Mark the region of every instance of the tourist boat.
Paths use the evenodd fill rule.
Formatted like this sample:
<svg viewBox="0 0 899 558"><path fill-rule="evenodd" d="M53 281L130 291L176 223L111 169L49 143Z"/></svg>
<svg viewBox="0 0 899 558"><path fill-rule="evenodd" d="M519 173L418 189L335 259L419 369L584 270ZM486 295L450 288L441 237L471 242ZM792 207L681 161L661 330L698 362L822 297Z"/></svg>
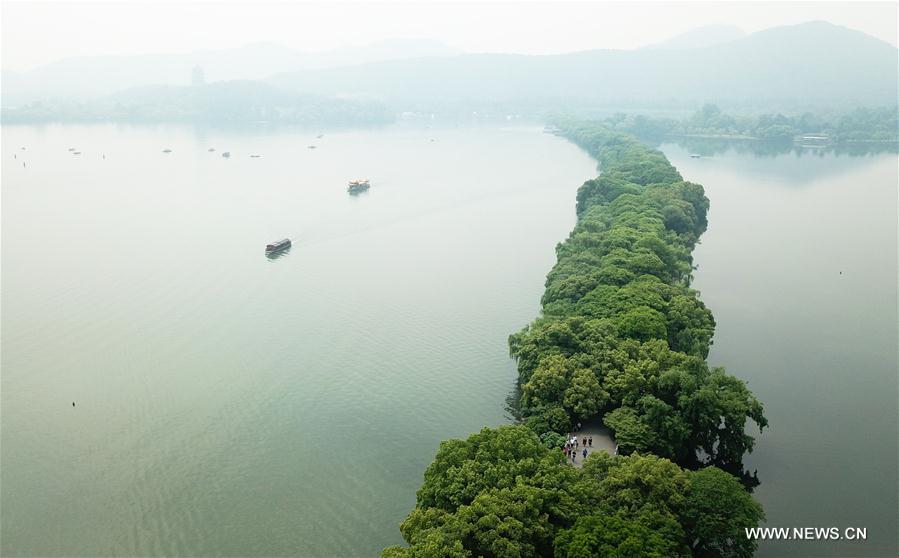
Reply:
<svg viewBox="0 0 899 558"><path fill-rule="evenodd" d="M701 158L701 155L699 154L690 154L690 157L693 158Z"/></svg>
<svg viewBox="0 0 899 558"><path fill-rule="evenodd" d="M348 193L356 193L368 190L370 187L370 181L367 179L358 179L349 181L347 189Z"/></svg>
<svg viewBox="0 0 899 558"><path fill-rule="evenodd" d="M266 245L265 253L270 254L284 250L291 247L291 241L286 238Z"/></svg>
<svg viewBox="0 0 899 558"><path fill-rule="evenodd" d="M166 149L162 150L162 153L170 153L173 151L170 149Z"/></svg>

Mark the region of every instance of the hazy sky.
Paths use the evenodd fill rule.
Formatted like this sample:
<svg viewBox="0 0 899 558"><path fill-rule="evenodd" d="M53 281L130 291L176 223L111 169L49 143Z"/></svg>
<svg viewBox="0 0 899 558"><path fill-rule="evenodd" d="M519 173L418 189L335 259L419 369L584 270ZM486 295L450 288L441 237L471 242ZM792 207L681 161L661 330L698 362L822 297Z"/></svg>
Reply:
<svg viewBox="0 0 899 558"><path fill-rule="evenodd" d="M232 47L265 40L304 50L321 50L393 38L430 38L470 52L554 53L597 48L632 48L656 42L693 28L711 24L734 24L749 32L773 26L820 19L859 30L897 45L897 3L823 2L717 2L713 3L655 2L651 3L587 2L417 2L413 3L337 2L248 3L244 2L122 2L108 3L56 2L52 3L3 1L0 16L3 69L23 70L61 58L80 55L114 54L119 55Z"/></svg>

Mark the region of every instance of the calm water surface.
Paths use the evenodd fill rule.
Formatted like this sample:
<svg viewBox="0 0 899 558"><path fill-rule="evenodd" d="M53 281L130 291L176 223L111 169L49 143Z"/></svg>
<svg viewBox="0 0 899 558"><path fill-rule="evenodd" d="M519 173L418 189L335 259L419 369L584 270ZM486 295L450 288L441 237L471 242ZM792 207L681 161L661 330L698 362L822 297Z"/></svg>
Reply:
<svg viewBox="0 0 899 558"><path fill-rule="evenodd" d="M867 542L762 542L759 557L791 556L888 557L897 556L897 393L897 156L893 153L858 156L806 153L760 156L732 151L694 160L683 148L668 144L662 148L686 179L702 183L711 202L708 229L694 255L697 268L695 284L716 317L717 328L710 361L744 380L764 403L770 423L746 463L749 471L757 470L761 484L755 492L767 512L769 527L867 527Z"/></svg>
<svg viewBox="0 0 899 558"><path fill-rule="evenodd" d="M3 127L2 226L2 555L85 555L371 556L401 539L398 530L439 441L505 422L502 405L515 377L505 337L535 316L555 246L572 228L575 187L595 173L595 162L573 146L533 128L389 129L316 134L293 131L101 127ZM883 556L895 554L897 422L896 347L896 156L724 154L695 160L675 144L663 148L686 178L704 184L712 203L709 229L696 252L696 284L719 321L711 360L750 382L771 422L747 463L762 481L756 493L774 526L867 526L868 543L766 543L760 556ZM262 245L285 235L295 239L295 248L279 259L264 258ZM372 191L352 198L343 191L347 178L370 176Z"/></svg>
<svg viewBox="0 0 899 558"><path fill-rule="evenodd" d="M440 441L506 422L503 403L515 376L506 337L536 316L545 276L554 261L554 247L574 225L574 190L595 172L595 162L573 145L534 128L388 129L317 134L291 131L197 131L188 127L10 127L2 129L2 555L374 556L386 545L402 542L397 525L412 508L417 489ZM272 261L263 256L265 243L287 236L296 242L290 253ZM354 198L344 191L348 178L371 177L372 191Z"/></svg>

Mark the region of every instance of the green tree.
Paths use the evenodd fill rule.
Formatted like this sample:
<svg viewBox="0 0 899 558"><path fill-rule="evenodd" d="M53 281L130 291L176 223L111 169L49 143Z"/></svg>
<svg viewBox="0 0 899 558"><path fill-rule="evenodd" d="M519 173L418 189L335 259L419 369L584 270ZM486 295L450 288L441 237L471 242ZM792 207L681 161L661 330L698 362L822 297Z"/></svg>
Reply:
<svg viewBox="0 0 899 558"><path fill-rule="evenodd" d="M657 444L657 435L650 426L639 414L635 409L627 407L620 407L605 415L604 421L613 431L620 451L625 454L641 451L651 451Z"/></svg>
<svg viewBox="0 0 899 558"><path fill-rule="evenodd" d="M750 495L735 477L715 467L709 467L691 473L684 522L693 555L697 558L752 558L757 547L756 541L746 538L744 529L758 526L759 522L765 518L761 507Z"/></svg>
<svg viewBox="0 0 899 558"><path fill-rule="evenodd" d="M547 276L542 316L509 338L510 353L517 361L519 398L515 405L525 424L484 430L464 440L443 441L417 495L417 505L400 527L408 546L385 549L388 558L428 556L644 556L750 556L754 546L741 537L743 527L758 524L762 511L734 477L713 467L693 473L680 467L699 468L710 464L739 471L744 454L752 450L755 440L746 432L750 420L761 429L768 425L761 404L741 381L705 363L716 324L690 284L693 267L691 253L707 225L709 202L701 186L685 181L661 153L601 124L565 125L565 134L595 155L603 167L602 177L586 182L577 193L577 223L569 238L557 246L557 262ZM624 457L596 452L578 470L564 463L559 448L573 421L599 415L613 431ZM709 104L694 119L693 125L724 134L751 125L750 119L738 121ZM758 118L759 127L793 126L794 121L780 114ZM613 124L626 127L633 119L620 117ZM734 510L721 509L722 502L735 502Z"/></svg>
<svg viewBox="0 0 899 558"><path fill-rule="evenodd" d="M572 376L569 386L564 393L564 405L576 418L585 419L595 415L609 402L609 394L602 389L596 376L590 369L578 369Z"/></svg>
<svg viewBox="0 0 899 558"><path fill-rule="evenodd" d="M653 515L662 516L657 512L647 512L634 519L629 518L625 512L619 512L614 515L591 514L579 518L573 528L561 532L555 539L555 558L670 558L680 555L677 541L667 540L658 532L650 528L650 523L662 521L661 517L648 517Z"/></svg>

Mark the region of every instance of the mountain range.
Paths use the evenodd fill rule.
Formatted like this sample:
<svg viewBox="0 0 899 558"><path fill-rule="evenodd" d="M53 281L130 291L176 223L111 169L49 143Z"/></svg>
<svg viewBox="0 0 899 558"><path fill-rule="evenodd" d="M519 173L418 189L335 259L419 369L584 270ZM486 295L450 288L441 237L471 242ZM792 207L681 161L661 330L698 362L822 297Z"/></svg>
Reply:
<svg viewBox="0 0 899 558"><path fill-rule="evenodd" d="M713 101L725 106L744 105L772 106L861 105L895 104L897 96L897 49L888 43L853 30L823 22L812 22L793 26L776 27L725 42L696 48L617 50L596 50L557 55L467 54L438 59L406 59L337 68L286 73L271 77L271 82L283 87L319 94L375 98L398 107L421 104L480 102L520 103L554 105L575 103L649 105Z"/></svg>
<svg viewBox="0 0 899 558"><path fill-rule="evenodd" d="M215 98L242 99L267 114L278 114L284 96L275 91L290 93L290 114L296 114L298 99L344 99L367 107L381 106L388 111L463 112L486 108L498 112L536 115L559 110L584 111L594 107L662 110L673 107L693 109L708 100L729 109L783 111L896 104L898 55L894 46L860 32L825 22L812 22L746 34L736 27L708 26L642 48L630 50L594 50L552 55L466 53L431 40L396 40L309 54L266 42L233 49L203 51L192 53L70 58L25 72L2 72L2 101L5 116L14 115L20 106L28 109L27 114L51 118L56 106L77 114L79 104L90 107L97 119L105 107L116 107L116 114L130 114L136 106L143 113L170 114L170 109L153 111L154 98L147 86L188 86L194 66L202 68L207 83L241 80L239 85L215 88ZM210 97L174 88L157 101L198 108L198 100Z"/></svg>
<svg viewBox="0 0 899 558"><path fill-rule="evenodd" d="M75 57L61 60L23 72L4 71L2 75L3 105L12 106L48 99L85 100L112 94L126 89L151 85L181 86L190 84L193 67L201 67L208 82L239 80L262 80L278 73L360 64L411 57L437 58L459 54L459 50L436 41L421 39L398 39L381 41L362 46L343 47L319 52L302 52L274 43L255 43L236 48L183 53L112 56Z"/></svg>

